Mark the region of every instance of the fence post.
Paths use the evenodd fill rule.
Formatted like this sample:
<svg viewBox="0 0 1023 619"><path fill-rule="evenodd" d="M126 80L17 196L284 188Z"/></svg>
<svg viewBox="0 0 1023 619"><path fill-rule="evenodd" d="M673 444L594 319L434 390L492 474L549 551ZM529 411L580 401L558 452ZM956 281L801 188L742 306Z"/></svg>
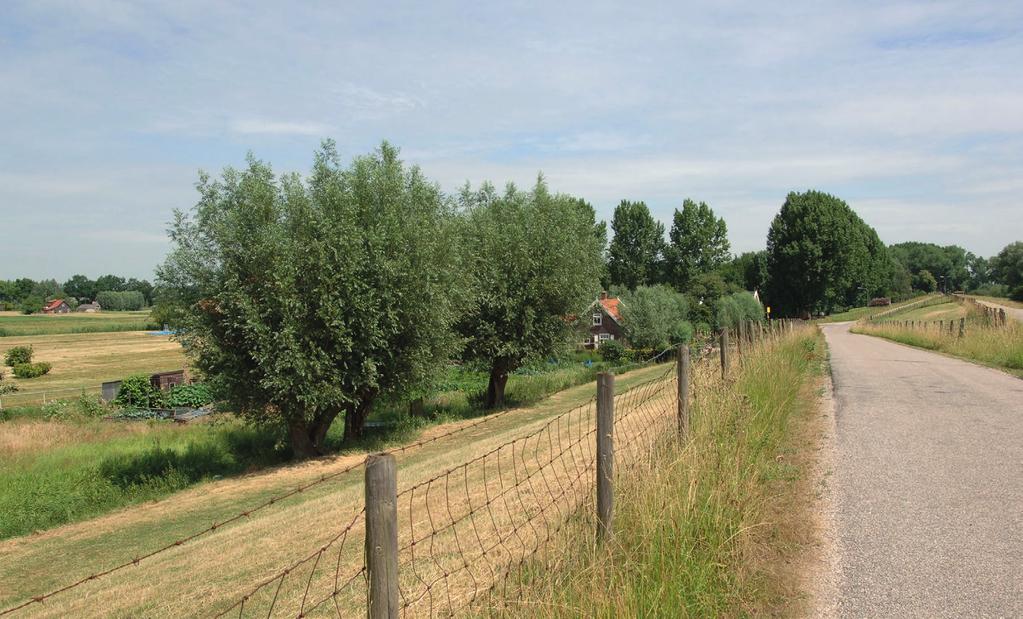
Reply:
<svg viewBox="0 0 1023 619"><path fill-rule="evenodd" d="M685 440L689 432L689 397L690 352L687 344L683 344L678 347L677 356L677 400L678 432L680 440Z"/></svg>
<svg viewBox="0 0 1023 619"><path fill-rule="evenodd" d="M596 446L597 450L596 483L597 522L596 538L598 542L612 537L613 497L613 489L612 482L614 455L613 446L614 413L614 374L606 371L597 375L597 417Z"/></svg>
<svg viewBox="0 0 1023 619"><path fill-rule="evenodd" d="M369 588L367 610L369 619L390 619L398 616L398 550L396 465L394 456L390 454L374 454L367 457L365 467L365 510L366 527L365 542L367 579Z"/></svg>
<svg viewBox="0 0 1023 619"><path fill-rule="evenodd" d="M728 333L727 328L722 328L720 336L720 355L722 378L726 378L729 364L728 355Z"/></svg>
<svg viewBox="0 0 1023 619"><path fill-rule="evenodd" d="M999 314L999 321L1002 327L1006 325L1006 313L1004 309L1000 309L998 310Z"/></svg>
<svg viewBox="0 0 1023 619"><path fill-rule="evenodd" d="M737 353L738 361L741 367L744 350L745 330L743 321L739 321L736 328L736 335Z"/></svg>
<svg viewBox="0 0 1023 619"><path fill-rule="evenodd" d="M964 337L965 333L965 317L961 318L960 317L959 328L959 332L958 337L960 338Z"/></svg>

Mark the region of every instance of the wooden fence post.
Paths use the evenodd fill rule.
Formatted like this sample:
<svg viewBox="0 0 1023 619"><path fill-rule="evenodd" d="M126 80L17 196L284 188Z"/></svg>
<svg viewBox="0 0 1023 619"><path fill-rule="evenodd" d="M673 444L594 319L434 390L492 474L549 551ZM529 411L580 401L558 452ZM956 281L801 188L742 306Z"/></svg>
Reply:
<svg viewBox="0 0 1023 619"><path fill-rule="evenodd" d="M1006 313L1004 309L1000 309L998 310L999 314L999 321L1001 325L1001 326L1005 326L1007 324L1006 321Z"/></svg>
<svg viewBox="0 0 1023 619"><path fill-rule="evenodd" d="M741 367L745 346L744 344L745 334L744 323L739 320L736 330L736 340L738 361Z"/></svg>
<svg viewBox="0 0 1023 619"><path fill-rule="evenodd" d="M965 317L961 317L963 318L960 318L959 326L959 330L958 337L960 338L964 337L965 333Z"/></svg>
<svg viewBox="0 0 1023 619"><path fill-rule="evenodd" d="M596 536L598 542L612 537L613 501L613 487L612 483L614 456L613 443L614 415L614 373L602 372L597 375L597 410L596 447L597 451L596 476L597 529Z"/></svg>
<svg viewBox="0 0 1023 619"><path fill-rule="evenodd" d="M367 579L369 588L367 609L369 619L395 619L399 613L397 501L396 465L394 456L390 454L374 454L367 457L365 467L365 511L366 529L365 542Z"/></svg>
<svg viewBox="0 0 1023 619"><path fill-rule="evenodd" d="M722 378L726 378L729 364L728 353L728 333L727 328L722 328L720 336L720 355Z"/></svg>
<svg viewBox="0 0 1023 619"><path fill-rule="evenodd" d="M677 356L677 400L678 432L680 440L684 441L687 437L689 433L689 387L690 365L690 352L687 344L683 344L678 347Z"/></svg>

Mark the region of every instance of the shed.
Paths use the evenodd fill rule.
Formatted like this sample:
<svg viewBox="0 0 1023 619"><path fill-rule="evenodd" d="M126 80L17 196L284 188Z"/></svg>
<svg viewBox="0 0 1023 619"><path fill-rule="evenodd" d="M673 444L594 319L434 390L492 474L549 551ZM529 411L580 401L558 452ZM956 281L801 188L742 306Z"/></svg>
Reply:
<svg viewBox="0 0 1023 619"><path fill-rule="evenodd" d="M151 384L155 387L161 390L167 390L172 387L181 385L185 383L185 370L178 370L153 374L151 377Z"/></svg>

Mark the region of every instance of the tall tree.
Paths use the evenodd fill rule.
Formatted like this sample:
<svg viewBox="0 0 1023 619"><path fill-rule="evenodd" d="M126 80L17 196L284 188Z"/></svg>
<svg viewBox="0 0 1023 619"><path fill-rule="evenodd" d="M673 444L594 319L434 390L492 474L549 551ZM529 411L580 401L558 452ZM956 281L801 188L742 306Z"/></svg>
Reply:
<svg viewBox="0 0 1023 619"><path fill-rule="evenodd" d="M892 245L889 249L892 256L911 273L915 274L925 270L932 274L941 288L951 291L967 287L970 279L969 262L969 254L962 247L951 245L943 247L933 243L913 242L905 242Z"/></svg>
<svg viewBox="0 0 1023 619"><path fill-rule="evenodd" d="M803 193L790 193L771 226L767 242L769 277L769 301L783 316L824 311L829 314L833 309L866 303L870 296L877 296L885 290L890 277L890 264L886 249L874 230L865 224L844 201L823 192L809 191Z"/></svg>
<svg viewBox="0 0 1023 619"><path fill-rule="evenodd" d="M385 142L378 151L342 168L333 143L328 140L317 154L311 176L305 182L296 174L275 175L268 165L250 157L246 170L226 170L218 181L202 175L198 184L201 199L190 213L177 212L171 231L172 251L157 273L162 299L173 300L184 310L178 315L181 342L199 370L216 383L235 409L251 419L286 427L294 452L303 458L324 452L327 430L343 411L346 438L359 438L369 409L378 396L403 393L418 386L449 358L457 343L451 327L455 319L461 279L450 211L435 184L428 182L417 168L404 167L395 148Z"/></svg>
<svg viewBox="0 0 1023 619"><path fill-rule="evenodd" d="M1012 288L1023 286L1023 241L1016 241L1006 246L991 260L993 275L998 282Z"/></svg>
<svg viewBox="0 0 1023 619"><path fill-rule="evenodd" d="M632 202L624 200L616 207L611 224L613 234L608 253L608 264L609 278L612 285L621 285L633 291L637 286L657 283L660 278L660 265L664 244L664 226L653 218L647 206L642 202Z"/></svg>
<svg viewBox="0 0 1023 619"><path fill-rule="evenodd" d="M681 211L675 210L669 236L670 243L665 251L665 262L666 280L679 291L686 291L697 276L714 271L726 263L729 258L729 242L727 238L727 227L723 219L716 217L712 209L704 202L696 203L689 199L685 199Z"/></svg>
<svg viewBox="0 0 1023 619"><path fill-rule="evenodd" d="M541 177L530 192L522 192L510 184L501 196L488 183L475 192L466 186L459 197L467 215L462 237L466 264L471 278L472 301L457 326L465 341L464 359L487 364L490 376L484 405L489 408L502 406L508 375L529 359L550 355L574 334L567 317L582 311L598 292L602 262L600 241L594 231L594 221L573 197L551 194Z"/></svg>
<svg viewBox="0 0 1023 619"><path fill-rule="evenodd" d="M79 301L93 300L99 291L96 286L96 282L81 274L75 274L62 285L66 294L76 297Z"/></svg>

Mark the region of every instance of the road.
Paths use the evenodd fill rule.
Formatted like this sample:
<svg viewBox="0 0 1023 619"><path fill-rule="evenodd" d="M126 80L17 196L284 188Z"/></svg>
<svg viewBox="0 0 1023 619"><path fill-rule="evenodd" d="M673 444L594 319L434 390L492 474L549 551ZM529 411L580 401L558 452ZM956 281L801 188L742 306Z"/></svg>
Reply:
<svg viewBox="0 0 1023 619"><path fill-rule="evenodd" d="M834 505L833 532L837 548L837 599L818 605L845 617L1023 617L1023 380L983 367L868 336L851 334L846 323L822 326L830 349L836 406L832 488Z"/></svg>
<svg viewBox="0 0 1023 619"><path fill-rule="evenodd" d="M1008 317L1023 322L1023 309L1019 309L982 300L978 300L978 303L991 307L1004 310Z"/></svg>

